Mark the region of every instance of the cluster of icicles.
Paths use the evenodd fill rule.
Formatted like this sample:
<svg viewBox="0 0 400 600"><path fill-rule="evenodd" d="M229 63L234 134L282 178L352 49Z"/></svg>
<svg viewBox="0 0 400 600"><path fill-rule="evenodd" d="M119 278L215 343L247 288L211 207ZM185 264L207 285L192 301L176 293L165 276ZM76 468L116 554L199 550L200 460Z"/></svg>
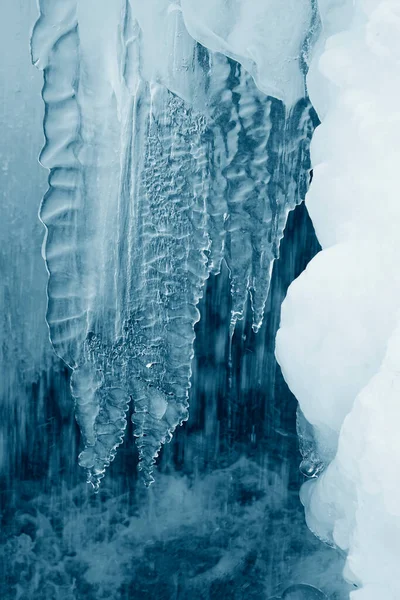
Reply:
<svg viewBox="0 0 400 600"><path fill-rule="evenodd" d="M183 0L180 4L164 0L143 3L135 0L40 0L40 15L32 36L32 61L44 72L45 144L39 160L49 171L49 186L39 213L47 231L43 252L49 274L47 319L54 351L72 368L71 388L85 447L78 458L95 490L123 440L130 401L143 481L151 484L154 460L164 442L169 441L175 428L187 418L195 323L200 319L197 306L210 272L218 273L224 259L231 274L232 310L231 332L250 298L255 332L261 327L272 267L290 210L304 198L309 180L309 144L314 126L311 105L305 97L304 76L315 16L307 0L238 3L241 9L233 14L226 2Z"/></svg>

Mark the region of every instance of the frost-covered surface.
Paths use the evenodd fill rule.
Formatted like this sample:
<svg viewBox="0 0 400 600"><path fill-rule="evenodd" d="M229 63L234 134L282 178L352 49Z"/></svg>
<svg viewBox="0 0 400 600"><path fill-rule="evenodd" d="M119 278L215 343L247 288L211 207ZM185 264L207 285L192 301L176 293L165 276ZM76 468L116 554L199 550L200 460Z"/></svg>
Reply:
<svg viewBox="0 0 400 600"><path fill-rule="evenodd" d="M77 419L86 445L79 458L96 490L122 439L127 425L126 413L131 399L140 466L146 482L151 483L153 464L162 444L170 439L176 427L188 418L188 397L195 324L199 318L197 306L210 271L218 272L224 256L231 272L232 330L242 316L249 293L252 301L255 331L261 327L273 267L289 211L303 199L308 183L308 145L316 119L308 101L303 98L305 51L312 16L308 1L301 2L290 17L297 23L295 37L287 20L278 20L284 31L279 47L275 43L278 33L266 45L265 32L277 30L276 3L244 13L228 36L236 50L226 56L244 56L241 48L251 36L255 44L256 81L233 60L200 46L184 27L187 20L193 23L193 5L164 2L141 3L131 0L89 3L78 0L42 1L32 37L32 62L44 72L43 98L46 108L44 127L46 142L39 160L50 171L48 191L42 202L40 217L46 227L44 254L49 275L47 320L54 350L73 369L71 384ZM273 73L267 69L279 50L281 61ZM287 107L266 93L287 100ZM260 56L270 56L265 65Z"/></svg>
<svg viewBox="0 0 400 600"><path fill-rule="evenodd" d="M316 454L328 467L318 480L307 483L301 491L309 526L324 540L348 552L345 575L361 589L350 594L354 600L397 599L400 595L398 572L400 530L398 481L399 461L398 433L399 305L398 233L399 213L397 170L399 155L400 115L396 100L400 87L400 15L398 2L374 0L353 2L321 2L320 7L326 42L321 42L308 76L310 97L322 120L312 142L313 181L307 199L307 206L323 250L291 287L282 309L281 329L277 339L277 355L287 381L300 403L303 413L314 427Z"/></svg>

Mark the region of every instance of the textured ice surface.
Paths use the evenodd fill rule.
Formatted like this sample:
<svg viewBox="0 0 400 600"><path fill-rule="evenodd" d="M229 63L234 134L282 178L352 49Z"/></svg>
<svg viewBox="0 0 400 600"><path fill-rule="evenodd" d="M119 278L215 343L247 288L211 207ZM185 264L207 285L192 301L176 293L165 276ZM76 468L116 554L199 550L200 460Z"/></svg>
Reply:
<svg viewBox="0 0 400 600"><path fill-rule="evenodd" d="M400 115L396 100L400 87L399 64L400 15L398 2L371 0L351 3L320 2L322 22L326 24L325 39L318 48L308 76L310 97L322 120L314 135L311 151L314 177L306 203L323 250L291 287L282 309L281 329L277 338L277 355L286 379L299 401L303 413L312 425L316 456L327 468L320 478L307 483L301 491L309 526L324 540L348 553L345 573L349 580L362 588L350 595L356 599L399 598L398 562L400 555L399 538L398 457L396 437L398 428L398 367L399 353L398 330L399 307L398 232L399 209L396 173L399 156Z"/></svg>
<svg viewBox="0 0 400 600"><path fill-rule="evenodd" d="M74 463L80 434L71 417L72 400L68 392L66 372L56 360L52 369L38 359L38 373L25 367L33 361L15 361L22 348L31 347L30 358L41 351L42 339L35 333L42 330L44 347L49 347L45 322L45 266L40 256L41 227L34 238L30 229L35 222L39 196L45 191L45 176L36 190L34 177L46 174L35 161L42 139L39 71L29 68L28 48L17 53L23 36L27 41L34 16L19 3L11 3L22 12L21 38L0 37L0 46L15 58L15 69L7 73L9 136L0 137L2 157L15 148L20 156L29 156L22 175L16 155L11 177L5 180L10 197L4 219L15 205L14 217L26 201L31 211L14 232L12 220L4 251L8 258L3 271L22 294L10 297L3 314L6 321L18 303L19 308L3 342L18 339L17 349L2 375L24 374L26 390L23 396L17 387L10 399L18 409L17 415L6 408L2 422L7 444L1 471L0 516L0 596L2 600L125 600L139 597L144 600L188 600L200 598L239 600L259 600L279 595L290 584L306 581L325 590L334 600L340 599L342 561L307 530L298 497L297 442L295 436L295 401L283 383L273 355L274 337L279 318L279 307L287 286L319 248L303 206L290 213L280 260L276 262L263 328L254 336L250 309L237 327L232 341L233 383L228 393L227 353L231 303L227 270L223 265L221 275L210 277L205 297L201 302L202 320L196 324L197 335L191 395L191 419L164 450L156 483L148 491L136 483L135 455L129 445L121 447L112 469L95 498L82 482L82 474ZM15 115L11 105L21 96L18 92L19 77L32 75L22 111ZM33 302L33 285L28 277L31 267L21 268L23 257L35 255L30 243L36 248L37 266L34 277L37 295ZM22 252L15 251L11 241L18 230L26 246ZM15 17L9 12L10 19L0 25L11 32ZM23 128L14 126L23 115ZM42 328L35 329L35 318Z"/></svg>
<svg viewBox="0 0 400 600"><path fill-rule="evenodd" d="M180 7L168 2L83 3L76 0L42 1L32 40L32 60L44 73L43 99L46 106L44 125L46 141L39 160L50 171L49 189L42 202L40 217L46 227L44 254L49 274L47 319L54 351L72 368L71 387L85 447L79 459L95 489L125 436L127 408L131 398L141 469L147 482L151 482L153 463L161 446L188 416L188 395L195 325L199 317L197 306L210 271L218 273L224 256L231 272L232 305L232 332L250 293L255 331L261 327L273 262L277 255L289 211L303 198L308 184L308 145L316 119L308 102L302 96L300 57L311 16L307 1L301 4L299 27L290 49L290 70L285 76L289 112L279 99L265 96L274 92L274 86L257 88L252 77L236 62L202 48L186 31ZM277 30L270 12L254 7L241 21L248 37L256 23ZM262 55L275 62L276 37L262 47ZM281 19L282 35L287 40L286 21ZM260 44L265 29L257 33Z"/></svg>

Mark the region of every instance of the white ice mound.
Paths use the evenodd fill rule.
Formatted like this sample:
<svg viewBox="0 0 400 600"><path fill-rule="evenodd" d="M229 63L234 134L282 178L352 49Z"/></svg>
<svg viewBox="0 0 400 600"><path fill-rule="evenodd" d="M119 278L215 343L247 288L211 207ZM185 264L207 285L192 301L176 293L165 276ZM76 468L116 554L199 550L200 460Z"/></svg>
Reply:
<svg viewBox="0 0 400 600"><path fill-rule="evenodd" d="M312 9L310 0L224 0L182 0L181 4L187 28L191 35L202 44L213 51L222 53L240 62L253 76L260 90L267 94L283 100L289 107L300 98L304 96L304 75L301 70L301 56L303 43L309 32L312 18Z"/></svg>
<svg viewBox="0 0 400 600"><path fill-rule="evenodd" d="M398 599L400 595L398 568L400 557L400 488L398 482L400 451L398 431L400 414L399 249L399 191L397 171L399 162L400 116L398 101L400 88L400 5L397 1L367 0L340 3L324 1L319 3L326 42L316 53L308 78L310 95L322 121L314 137L311 149L314 178L306 202L323 250L291 287L282 309L281 329L277 338L277 356L289 385L296 395L305 416L315 426L316 444L326 463L335 457L320 478L306 483L301 492L309 526L318 536L348 553L346 577L361 588L350 595L358 600Z"/></svg>
<svg viewBox="0 0 400 600"><path fill-rule="evenodd" d="M336 449L337 439L344 418L351 408L356 395L376 372L384 355L387 339L394 327L400 289L400 273L396 272L390 252L391 248L367 242L338 244L318 254L305 271L290 287L282 308L280 329L277 334L276 351L285 379L298 400L305 416L319 431L323 431L325 460L331 458Z"/></svg>
<svg viewBox="0 0 400 600"><path fill-rule="evenodd" d="M302 491L303 500L308 508L308 522L310 527L339 547L349 552L346 568L348 578L365 588L354 594L355 598L375 600L379 598L396 599L400 598L400 585L397 575L400 552L400 492L398 481L400 462L398 427L400 416L400 375L399 368L400 346L400 326L398 325L390 338L387 351L380 369L356 398L353 408L345 420L341 432L337 455L316 485L308 483ZM385 593L377 591L384 585Z"/></svg>

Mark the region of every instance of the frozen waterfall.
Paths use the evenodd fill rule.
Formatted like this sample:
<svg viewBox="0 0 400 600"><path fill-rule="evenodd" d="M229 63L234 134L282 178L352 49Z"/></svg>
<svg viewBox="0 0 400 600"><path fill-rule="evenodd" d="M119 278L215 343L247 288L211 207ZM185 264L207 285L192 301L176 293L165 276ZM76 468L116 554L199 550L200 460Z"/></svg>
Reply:
<svg viewBox="0 0 400 600"><path fill-rule="evenodd" d="M400 277L397 262L398 212L396 172L400 126L397 93L400 89L400 0L5 0L0 25L0 193L4 204L0 224L0 597L5 600L340 600L399 600L400 516L398 429L399 415Z"/></svg>
<svg viewBox="0 0 400 600"><path fill-rule="evenodd" d="M229 264L233 302L231 330L243 315L248 293L252 299L254 330L261 327L273 267L289 211L302 200L308 185L308 146L313 128L312 108L304 98L305 45L313 21L310 3L286 1L292 19L282 34L276 26L275 1L261 11L256 1L248 21L240 16L227 34L233 50L215 44L203 33L219 23L194 21L192 3L122 1L89 3L78 0L43 1L32 37L32 62L44 72L43 100L46 106L44 126L46 142L39 161L50 171L49 188L40 208L40 217L46 228L44 255L49 274L47 319L54 351L73 369L71 384L77 419L86 445L79 459L95 489L124 437L129 401L133 401L133 420L144 481L151 483L154 459L177 426L188 418L188 402L195 323L200 319L197 306L210 271L219 272L222 258ZM249 73L228 57L235 57L246 67L251 59L258 89ZM255 33L254 26L260 19L269 25ZM251 38L254 47L252 59L245 50ZM270 60L263 36L269 33Z"/></svg>

